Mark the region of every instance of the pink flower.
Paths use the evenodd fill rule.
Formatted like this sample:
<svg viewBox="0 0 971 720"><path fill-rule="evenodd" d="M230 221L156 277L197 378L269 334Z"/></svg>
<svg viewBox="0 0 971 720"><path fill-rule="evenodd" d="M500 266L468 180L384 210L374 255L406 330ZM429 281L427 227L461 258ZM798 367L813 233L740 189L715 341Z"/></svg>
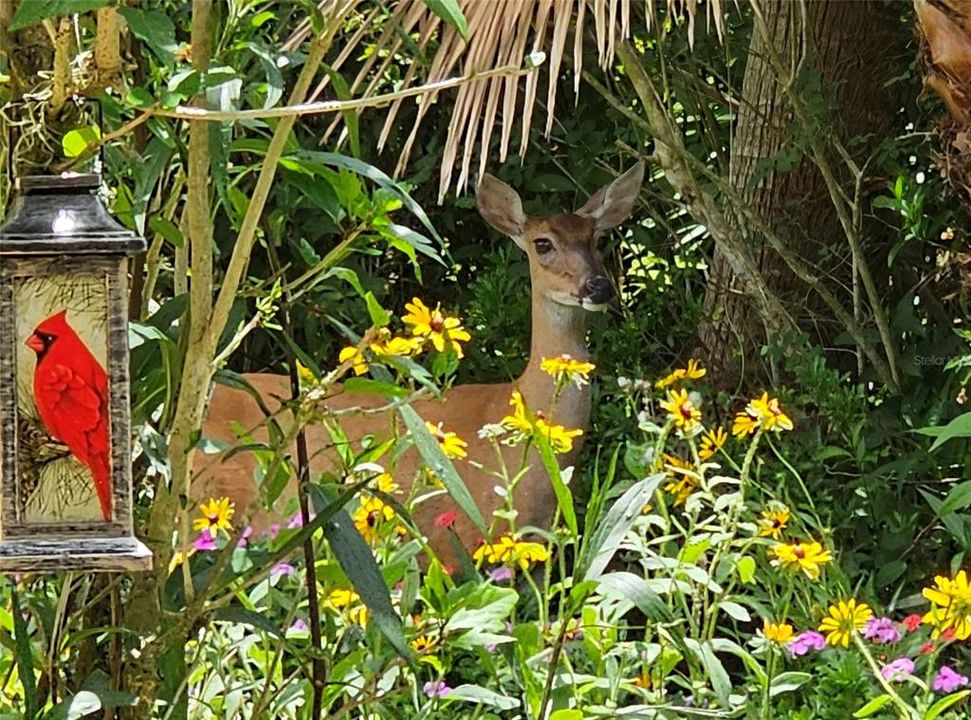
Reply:
<svg viewBox="0 0 971 720"><path fill-rule="evenodd" d="M944 665L938 671L933 681L932 686L935 691L945 693L951 693L961 687L968 685L969 678L958 673L948 666Z"/></svg>
<svg viewBox="0 0 971 720"><path fill-rule="evenodd" d="M508 580L512 577L512 570L508 567L499 567L490 571L488 574L489 579L494 582L500 582Z"/></svg>
<svg viewBox="0 0 971 720"><path fill-rule="evenodd" d="M270 574L273 575L292 576L296 570L291 564L284 562L280 562L271 569Z"/></svg>
<svg viewBox="0 0 971 720"><path fill-rule="evenodd" d="M429 698L441 698L445 697L452 692L452 688L448 686L444 680L437 680L426 682L423 687L423 691Z"/></svg>
<svg viewBox="0 0 971 720"><path fill-rule="evenodd" d="M904 682L914 671L915 665L914 661L906 657L900 657L883 667L881 671L883 677L892 682Z"/></svg>
<svg viewBox="0 0 971 720"><path fill-rule="evenodd" d="M435 518L434 525L439 528L452 528L459 517L459 513L456 511L447 511L442 513Z"/></svg>
<svg viewBox="0 0 971 720"><path fill-rule="evenodd" d="M901 636L891 619L887 617L875 617L866 622L863 632L863 636L867 639L879 643L895 643L899 641Z"/></svg>
<svg viewBox="0 0 971 720"><path fill-rule="evenodd" d="M303 523L302 516L299 510L290 520L287 525L287 529L293 529L297 528L302 527Z"/></svg>
<svg viewBox="0 0 971 720"><path fill-rule="evenodd" d="M193 547L198 551L211 551L216 549L216 544L214 539L208 531L209 530L203 530L193 543Z"/></svg>
<svg viewBox="0 0 971 720"><path fill-rule="evenodd" d="M825 639L820 633L813 631L806 631L797 636L787 644L787 648L792 655L798 657L808 654L812 650L819 651L825 649Z"/></svg>
<svg viewBox="0 0 971 720"><path fill-rule="evenodd" d="M247 547L248 543L248 539L252 536L253 532L253 526L247 525L242 532L238 541L237 547Z"/></svg>
<svg viewBox="0 0 971 720"><path fill-rule="evenodd" d="M276 538L279 533L280 529L280 523L274 522L269 527L266 534L271 539Z"/></svg>
<svg viewBox="0 0 971 720"><path fill-rule="evenodd" d="M309 631L309 627L303 619L297 618L292 624L289 629L293 631L304 632Z"/></svg>

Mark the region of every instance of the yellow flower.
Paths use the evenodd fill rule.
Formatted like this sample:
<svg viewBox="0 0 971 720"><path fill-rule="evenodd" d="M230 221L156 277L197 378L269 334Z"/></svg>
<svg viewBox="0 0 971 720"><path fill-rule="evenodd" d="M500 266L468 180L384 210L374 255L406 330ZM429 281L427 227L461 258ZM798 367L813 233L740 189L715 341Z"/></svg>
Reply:
<svg viewBox="0 0 971 720"><path fill-rule="evenodd" d="M706 461L714 457L717 453L725 444L728 436L724 428L719 427L715 429L706 431L701 440L698 453L701 460Z"/></svg>
<svg viewBox="0 0 971 720"><path fill-rule="evenodd" d="M513 390L509 404L514 408L513 413L502 418L500 423L508 429L520 432L526 434L532 434L532 424L528 416L522 396L518 390Z"/></svg>
<svg viewBox="0 0 971 720"><path fill-rule="evenodd" d="M830 606L829 613L822 621L819 628L820 632L826 633L827 644L848 647L854 633L862 629L873 615L872 610L864 603L859 603L853 598Z"/></svg>
<svg viewBox="0 0 971 720"><path fill-rule="evenodd" d="M747 411L737 413L733 421L732 428L732 435L738 438L744 438L750 434L754 433L759 427L759 418L752 415Z"/></svg>
<svg viewBox="0 0 971 720"><path fill-rule="evenodd" d="M661 407L665 409L673 420L676 427L686 432L691 430L700 422L701 414L700 410L694 407L693 403L689 400L687 392L683 390L668 391L667 400L660 403Z"/></svg>
<svg viewBox="0 0 971 720"><path fill-rule="evenodd" d="M567 380L574 382L578 387L586 383L589 375L595 368L594 364L573 359L570 355L564 354L553 358L544 358L541 363L541 369L555 379L558 383Z"/></svg>
<svg viewBox="0 0 971 720"><path fill-rule="evenodd" d="M451 459L465 458L467 454L466 448L468 444L463 440L454 432L447 432L442 429L441 423L435 425L430 422L426 421L426 427L431 435L436 439L440 447L446 456Z"/></svg>
<svg viewBox="0 0 971 720"><path fill-rule="evenodd" d="M354 512L352 518L356 527L365 541L370 542L376 538L380 527L383 522L392 520L395 516L394 510L378 498L369 497L363 500Z"/></svg>
<svg viewBox="0 0 971 720"><path fill-rule="evenodd" d="M398 490L399 486L394 482L393 477L390 473L382 473L376 477L376 489L381 492L388 494L392 494Z"/></svg>
<svg viewBox="0 0 971 720"><path fill-rule="evenodd" d="M366 624L368 613L367 607L360 603L360 596L354 591L350 589L335 589L330 594L323 605L341 614L341 611L346 611L348 619L353 623L363 626Z"/></svg>
<svg viewBox="0 0 971 720"><path fill-rule="evenodd" d="M791 514L789 508L781 504L776 504L775 506L767 508L761 512L761 516L758 521L760 537L771 537L776 540L780 539L783 531L787 525Z"/></svg>
<svg viewBox="0 0 971 720"><path fill-rule="evenodd" d="M464 357L460 342L468 342L472 337L463 327L459 318L444 315L437 304L433 311L425 305L419 298L415 297L411 303L406 304L407 314L402 316L402 320L411 327L411 332L415 337L430 340L438 352L452 351L460 358Z"/></svg>
<svg viewBox="0 0 971 720"><path fill-rule="evenodd" d="M675 370L667 376L656 383L656 388L665 388L682 380L695 380L705 376L707 370L700 366L700 361L690 358L686 368L679 368Z"/></svg>
<svg viewBox="0 0 971 720"><path fill-rule="evenodd" d="M177 567L183 563L195 552L193 547L187 551L183 550L176 551L173 555L169 564L169 573L171 574Z"/></svg>
<svg viewBox="0 0 971 720"><path fill-rule="evenodd" d="M306 386L310 386L317 383L318 379L312 370L298 360L296 362L298 374L301 383Z"/></svg>
<svg viewBox="0 0 971 720"><path fill-rule="evenodd" d="M792 572L802 571L812 580L819 580L822 566L831 561L831 555L817 542L807 542L805 543L777 544L771 549L775 557L770 563L774 566L781 567Z"/></svg>
<svg viewBox="0 0 971 720"><path fill-rule="evenodd" d="M942 576L935 576L936 587L924 588L922 592L923 596L932 603L932 609L924 616L923 621L935 627L934 637L938 637L944 630L953 630L955 639L964 640L971 636L971 587L965 570L960 570L953 579Z"/></svg>
<svg viewBox="0 0 971 720"><path fill-rule="evenodd" d="M544 562L550 558L549 550L545 546L534 542L517 541L508 535L500 537L495 543L485 543L475 550L472 558L477 562L485 561L492 564L500 564L517 565L523 570L527 570L531 563Z"/></svg>
<svg viewBox="0 0 971 720"><path fill-rule="evenodd" d="M370 349L378 356L384 357L391 356L410 356L421 350L422 344L421 339L398 336L390 338L390 334L386 330L382 338L370 345Z"/></svg>
<svg viewBox="0 0 971 720"><path fill-rule="evenodd" d="M368 371L368 364L363 354L357 346L347 346L342 349L339 354L339 362L342 364L346 362L350 362L352 369L356 375L362 375Z"/></svg>
<svg viewBox="0 0 971 720"><path fill-rule="evenodd" d="M752 400L749 406L750 413L758 416L765 431L792 430L794 425L791 419L785 414L777 398L769 398L768 393L764 391L760 398Z"/></svg>
<svg viewBox="0 0 971 720"><path fill-rule="evenodd" d="M573 448L573 439L582 436L583 432L581 429L568 429L560 425L551 425L541 418L538 418L535 427L536 432L546 438L554 454L562 454L571 452Z"/></svg>
<svg viewBox="0 0 971 720"><path fill-rule="evenodd" d="M793 638L794 632L793 627L787 623L774 624L765 620L762 632L765 639L778 645L783 645Z"/></svg>
<svg viewBox="0 0 971 720"><path fill-rule="evenodd" d="M674 496L674 505L679 506L684 504L689 496L699 488L699 480L691 464L675 456L666 453L661 456L664 468L671 481L664 486L664 491Z"/></svg>
<svg viewBox="0 0 971 720"><path fill-rule="evenodd" d="M410 642L411 647L417 652L421 654L428 653L435 644L433 640L424 635L423 634Z"/></svg>
<svg viewBox="0 0 971 720"><path fill-rule="evenodd" d="M219 531L226 532L227 537L232 529L231 519L234 513L234 506L227 496L219 499L211 498L207 503L203 503L200 507L200 514L192 523L193 530L201 532L208 532L214 540Z"/></svg>

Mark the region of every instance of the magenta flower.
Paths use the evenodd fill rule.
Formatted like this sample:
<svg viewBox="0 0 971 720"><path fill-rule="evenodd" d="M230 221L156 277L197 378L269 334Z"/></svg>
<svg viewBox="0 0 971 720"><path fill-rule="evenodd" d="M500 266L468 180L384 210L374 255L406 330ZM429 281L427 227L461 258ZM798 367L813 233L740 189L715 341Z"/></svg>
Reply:
<svg viewBox="0 0 971 720"><path fill-rule="evenodd" d="M900 633L891 619L887 617L875 617L866 622L863 632L863 637L876 643L886 644L898 642L901 637Z"/></svg>
<svg viewBox="0 0 971 720"><path fill-rule="evenodd" d="M825 649L825 638L820 633L813 631L806 631L797 636L787 644L787 648L792 655L798 657L808 654L812 650L819 651Z"/></svg>
<svg viewBox="0 0 971 720"><path fill-rule="evenodd" d="M301 513L298 511L290 520L287 525L287 529L293 529L297 528L302 527L303 523Z"/></svg>
<svg viewBox="0 0 971 720"><path fill-rule="evenodd" d="M945 693L949 693L953 692L959 688L968 685L969 678L956 672L948 666L944 665L938 671L933 681L932 686L935 691Z"/></svg>
<svg viewBox="0 0 971 720"><path fill-rule="evenodd" d="M309 627L303 619L297 618L292 624L289 629L293 631L304 632L309 631Z"/></svg>
<svg viewBox="0 0 971 720"><path fill-rule="evenodd" d="M253 526L247 525L242 532L238 541L237 546L242 548L247 547L248 543L248 539L252 536L253 532Z"/></svg>
<svg viewBox="0 0 971 720"><path fill-rule="evenodd" d="M444 680L435 680L424 683L423 691L429 698L443 698L452 692L452 688L448 686Z"/></svg>
<svg viewBox="0 0 971 720"><path fill-rule="evenodd" d="M508 580L512 577L512 570L508 567L499 567L490 571L488 574L489 579L494 582L500 582Z"/></svg>
<svg viewBox="0 0 971 720"><path fill-rule="evenodd" d="M207 530L203 530L193 542L193 547L198 551L211 551L217 548L214 538L210 534Z"/></svg>
<svg viewBox="0 0 971 720"><path fill-rule="evenodd" d="M915 665L914 661L906 657L899 657L882 668L881 673L884 678L892 682L902 682L914 673Z"/></svg>
<svg viewBox="0 0 971 720"><path fill-rule="evenodd" d="M284 562L280 562L271 569L270 574L273 575L292 576L296 570L291 564Z"/></svg>
<svg viewBox="0 0 971 720"><path fill-rule="evenodd" d="M276 538L279 533L280 529L280 523L274 522L270 524L266 534L271 539Z"/></svg>

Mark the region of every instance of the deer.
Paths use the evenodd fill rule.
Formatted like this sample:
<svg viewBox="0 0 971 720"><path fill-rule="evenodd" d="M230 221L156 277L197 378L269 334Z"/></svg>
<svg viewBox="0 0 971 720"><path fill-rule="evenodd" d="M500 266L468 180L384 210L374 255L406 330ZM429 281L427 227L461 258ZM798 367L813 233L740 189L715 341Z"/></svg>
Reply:
<svg viewBox="0 0 971 720"><path fill-rule="evenodd" d="M413 406L422 418L467 441L467 458L455 461L456 467L487 524L505 501L495 492L497 459L494 445L477 433L482 426L510 415L510 395L517 389L530 410L547 410L554 399L555 380L541 368L542 359L566 355L583 362L590 358L585 340L587 316L606 309L615 296L614 284L604 270L597 239L630 217L643 182L644 164L640 162L598 191L577 211L530 218L524 212L520 196L513 188L487 173L482 176L477 192L477 211L491 227L512 239L528 256L531 300L531 334L529 358L523 374L510 382L493 384L458 384L447 389L442 396L413 401ZM226 457L198 456L192 495L198 501L210 497L229 497L237 508L258 507L249 521L258 532L275 518L256 501L259 491L254 478L255 460L249 452L237 452ZM460 551L448 533L454 532L470 554L484 538L447 492L440 492L417 504L412 518L443 566L458 567ZM232 427L255 428L252 439L266 441L265 409L245 390L217 384L214 388L201 436L231 444L240 442ZM515 486L513 505L517 512L516 527L550 529L557 501L551 483L534 448L529 450L527 468ZM373 435L378 441L395 436L395 412L376 412L386 400L371 394L344 392L337 388L325 401L327 411L363 408L364 413L341 415L341 426L351 444ZM556 399L555 424L587 431L591 408L590 385L565 384ZM312 478L337 467L332 437L318 423L305 426ZM275 412L290 396L290 379L287 375L259 373L243 376ZM421 458L413 447L400 457L393 471L394 480L406 496L418 474ZM515 472L523 461L523 449L501 446L506 466ZM582 435L569 453L557 457L562 468L573 464L581 447ZM435 522L447 512L452 519L449 523Z"/></svg>

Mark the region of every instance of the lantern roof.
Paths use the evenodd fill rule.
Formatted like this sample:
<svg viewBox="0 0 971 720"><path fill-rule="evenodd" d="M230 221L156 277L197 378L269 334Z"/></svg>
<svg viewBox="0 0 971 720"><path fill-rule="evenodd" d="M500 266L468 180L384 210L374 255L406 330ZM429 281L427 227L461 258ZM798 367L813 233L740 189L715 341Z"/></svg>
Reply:
<svg viewBox="0 0 971 720"><path fill-rule="evenodd" d="M144 251L146 246L144 238L122 226L110 214L98 195L101 179L100 174L64 174L59 176L26 176L17 178L15 188L16 195L7 220L0 228L0 254L124 254Z"/></svg>

